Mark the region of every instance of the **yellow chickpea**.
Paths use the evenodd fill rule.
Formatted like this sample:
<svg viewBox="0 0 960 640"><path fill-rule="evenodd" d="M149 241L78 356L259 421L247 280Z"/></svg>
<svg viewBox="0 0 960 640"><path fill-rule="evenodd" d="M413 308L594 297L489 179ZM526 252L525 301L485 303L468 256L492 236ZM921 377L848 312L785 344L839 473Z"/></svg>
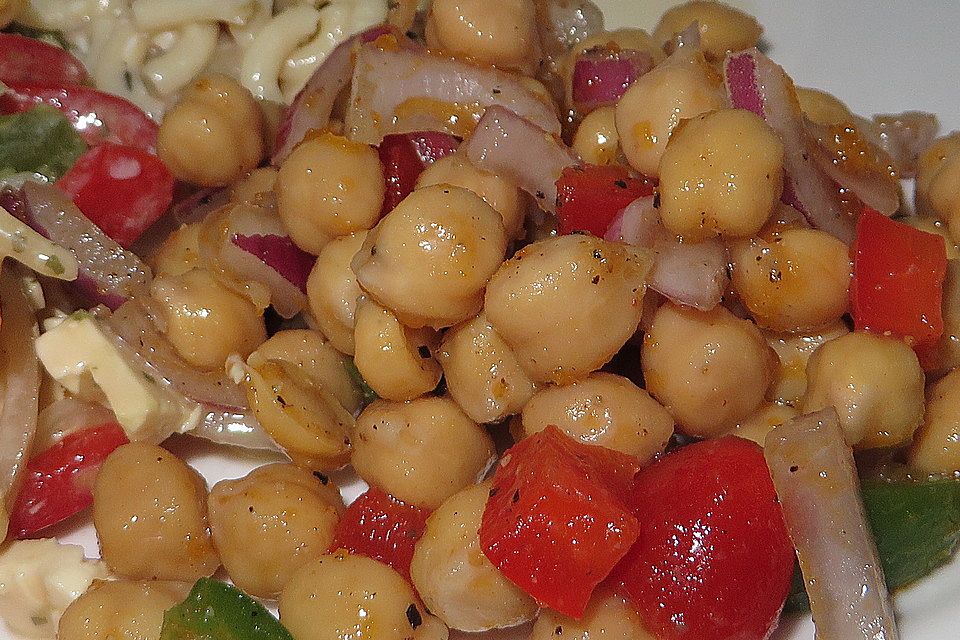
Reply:
<svg viewBox="0 0 960 640"><path fill-rule="evenodd" d="M331 239L372 228L379 218L384 196L384 180L382 168L377 152L370 146L354 142L328 132L324 132L308 138L294 149L280 167L275 186L275 190L279 215L292 240L303 250L316 256Z"/></svg>
<svg viewBox="0 0 960 640"><path fill-rule="evenodd" d="M353 259L352 266L360 286L375 301L394 312L404 325L414 328L429 326L439 329L470 318L481 309L485 285L501 263L507 246L507 237L499 214L476 194L464 188L447 185L435 185L416 190L395 207L368 235L361 250Z"/></svg>
<svg viewBox="0 0 960 640"><path fill-rule="evenodd" d="M689 119L704 113L724 108L727 101L721 78L715 69L711 67L700 53L672 58L637 79L621 98L616 107L615 120L621 148L630 165L639 172L649 176L658 175L660 161L672 132L683 119Z"/></svg>
<svg viewBox="0 0 960 640"><path fill-rule="evenodd" d="M825 343L811 357L807 366L808 388L802 406L803 414L833 406L837 410L847 443L857 448L893 447L908 442L923 419L924 405L924 375L914 351L901 340L862 332L853 332Z"/></svg>
<svg viewBox="0 0 960 640"><path fill-rule="evenodd" d="M667 303L658 308L643 344L642 363L647 390L664 405L674 417L680 430L689 435L700 437L715 437L727 432L759 406L775 375L777 358L753 322L739 319L723 307L704 312Z"/></svg>
<svg viewBox="0 0 960 640"><path fill-rule="evenodd" d="M159 129L157 140L157 153L178 179L201 186L212 187L230 184L258 165L264 153L262 112L251 94L237 82L223 75L214 74L201 77L186 89L177 104L167 112Z"/></svg>
<svg viewBox="0 0 960 640"><path fill-rule="evenodd" d="M733 266L732 287L759 325L776 331L787 332L810 331L837 321L847 312L849 301L848 293L852 270L848 247L842 242L826 232L813 229L787 229L770 241L757 238L735 243L731 248L730 256Z"/></svg>
<svg viewBox="0 0 960 640"><path fill-rule="evenodd" d="M925 196L927 205L942 220L946 223L951 237L955 241L960 238L960 152L955 152L944 159L936 172L930 179Z"/></svg>
<svg viewBox="0 0 960 640"><path fill-rule="evenodd" d="M600 586L593 594L582 617L578 621L546 608L542 609L529 635L527 640L657 640L655 636L646 630L639 615L629 601L606 586Z"/></svg>
<svg viewBox="0 0 960 640"><path fill-rule="evenodd" d="M249 300L221 286L212 273L204 269L195 269L178 275L156 277L151 284L151 296L160 302L167 325L166 335L182 358L196 367L209 370L221 369L228 355L238 353L244 358L267 338L262 315Z"/></svg>
<svg viewBox="0 0 960 640"><path fill-rule="evenodd" d="M726 109L693 118L675 130L660 161L660 213L664 226L670 231L694 242L717 235L748 237L758 233L779 201L783 186L783 169L784 147L777 134L755 114L741 109Z"/></svg>
<svg viewBox="0 0 960 640"><path fill-rule="evenodd" d="M917 432L909 456L910 465L928 473L953 474L960 472L960 405L960 369L956 369L931 386L927 393L926 407L923 424Z"/></svg>
<svg viewBox="0 0 960 640"><path fill-rule="evenodd" d="M357 300L362 294L355 275L351 267L351 262L362 246L367 236L366 230L338 238L328 242L320 252L307 280L307 295L310 311L318 327L336 348L343 353L350 355L354 354L354 329Z"/></svg>
<svg viewBox="0 0 960 640"><path fill-rule="evenodd" d="M960 258L960 249L952 237L946 224L938 218L927 215L918 215L902 218L900 221L922 231L941 236L944 240L948 260L954 260Z"/></svg>
<svg viewBox="0 0 960 640"><path fill-rule="evenodd" d="M147 260L153 271L155 276L179 276L199 266L200 264L199 236L201 225L197 224L186 224L173 231Z"/></svg>
<svg viewBox="0 0 960 640"><path fill-rule="evenodd" d="M778 355L780 366L774 383L770 388L766 397L775 403L796 407L800 406L807 387L807 376L806 369L810 356L824 343L849 333L847 325L840 320L813 332L789 333L780 333L768 331L763 332L768 343Z"/></svg>
<svg viewBox="0 0 960 640"><path fill-rule="evenodd" d="M540 62L540 47L536 24L536 4L527 0L506 0L498 4L495 11L491 11L488 3L484 0L434 0L430 5L426 23L426 37L428 46L440 49L455 55L472 58L481 63L530 75L536 71Z"/></svg>
<svg viewBox="0 0 960 640"><path fill-rule="evenodd" d="M960 366L960 306L953 301L960 299L960 260L948 260L948 263L943 288L943 300L942 309L944 330L935 348L930 352L930 362L926 364L931 378L939 377Z"/></svg>
<svg viewBox="0 0 960 640"><path fill-rule="evenodd" d="M178 604L187 596L190 587L184 583L157 581L136 582L123 580L97 581L67 608L60 620L57 635L58 640L113 640L119 638L126 640L159 640L164 612Z"/></svg>
<svg viewBox="0 0 960 640"><path fill-rule="evenodd" d="M925 214L935 214L936 212L931 206L928 196L931 183L943 166L948 157L960 154L960 132L956 132L937 139L933 144L920 154L917 164L915 191L915 207L918 213Z"/></svg>
<svg viewBox="0 0 960 640"><path fill-rule="evenodd" d="M757 46L763 29L753 17L739 10L724 4L710 0L694 0L667 10L662 16L653 34L654 39L662 44L666 44L695 21L698 23L702 50L710 59L721 60L728 51L738 51Z"/></svg>
<svg viewBox="0 0 960 640"><path fill-rule="evenodd" d="M737 436L751 440L763 447L768 433L778 426L799 415L799 411L793 406L768 402L764 402L757 410L738 423L732 433Z"/></svg>
<svg viewBox="0 0 960 640"><path fill-rule="evenodd" d="M273 203L273 191L278 173L277 169L273 167L262 167L252 171L230 187L230 202L238 204L244 204L265 207Z"/></svg>
<svg viewBox="0 0 960 640"><path fill-rule="evenodd" d="M805 116L816 123L824 125L833 125L854 122L854 116L847 106L836 97L824 91L817 89L797 87L796 91L798 100L802 111Z"/></svg>
<svg viewBox="0 0 960 640"><path fill-rule="evenodd" d="M608 165L616 163L620 142L615 123L615 108L611 106L597 108L586 116L579 125L574 136L572 147L577 154L586 162L599 165Z"/></svg>

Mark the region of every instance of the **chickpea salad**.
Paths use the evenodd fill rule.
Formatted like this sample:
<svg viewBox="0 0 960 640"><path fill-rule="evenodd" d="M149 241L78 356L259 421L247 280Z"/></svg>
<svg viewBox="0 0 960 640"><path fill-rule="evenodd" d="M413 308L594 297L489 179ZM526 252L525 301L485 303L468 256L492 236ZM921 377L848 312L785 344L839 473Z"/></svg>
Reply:
<svg viewBox="0 0 960 640"><path fill-rule="evenodd" d="M312 2L290 0L0 0L0 259L0 412L0 617L10 637L55 640L446 640L458 637L529 639L767 640L810 613L820 640L899 639L891 593L920 582L952 559L960 536L960 133L944 133L930 112L860 115L827 91L797 86L749 13L712 0L692 0L668 9L651 28L609 28L591 0L471 0ZM97 556L66 541L87 525L96 532ZM200 475L209 456L230 461L237 474Z"/></svg>

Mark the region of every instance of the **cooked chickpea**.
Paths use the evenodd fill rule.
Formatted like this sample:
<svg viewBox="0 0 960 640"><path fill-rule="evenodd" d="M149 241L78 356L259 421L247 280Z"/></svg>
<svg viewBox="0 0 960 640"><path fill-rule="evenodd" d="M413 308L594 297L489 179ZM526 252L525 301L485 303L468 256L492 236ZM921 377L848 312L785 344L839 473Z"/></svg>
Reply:
<svg viewBox="0 0 960 640"><path fill-rule="evenodd" d="M351 264L361 288L380 304L394 312L403 324L412 328L451 326L476 314L482 305L484 289L490 277L501 263L507 246L507 237L499 214L476 194L464 188L446 185L435 185L416 190L395 207L369 234Z"/></svg>
<svg viewBox="0 0 960 640"><path fill-rule="evenodd" d="M188 585L182 583L155 581L135 582L122 580L97 581L67 608L60 620L57 636L58 640L159 640L165 611L180 603L186 596L189 590Z"/></svg>
<svg viewBox="0 0 960 640"><path fill-rule="evenodd" d="M648 176L658 175L661 160L672 132L683 119L689 119L704 113L724 108L727 101L720 76L706 61L700 53L668 60L637 79L621 98L616 107L615 121L622 151L633 168Z"/></svg>
<svg viewBox="0 0 960 640"><path fill-rule="evenodd" d="M354 436L353 467L363 480L404 501L432 510L450 496L480 479L488 468L495 454L493 441L484 429L471 420L451 399L443 397L423 397L412 401L401 403L378 400L366 407L357 420Z"/></svg>
<svg viewBox="0 0 960 640"><path fill-rule="evenodd" d="M327 132L307 138L294 149L280 167L275 186L278 213L293 242L306 252L317 255L330 240L374 227L379 218L384 196L384 179L382 167L376 149Z"/></svg>
<svg viewBox="0 0 960 640"><path fill-rule="evenodd" d="M810 331L838 321L847 311L849 304L849 288L852 272L848 246L826 232L814 229L787 229L770 241L758 238L738 242L731 245L732 288L760 326L783 332Z"/></svg>
<svg viewBox="0 0 960 640"><path fill-rule="evenodd" d="M584 162L600 165L608 165L616 163L620 143L615 122L615 108L611 106L597 108L586 116L579 125L574 136L572 147Z"/></svg>
<svg viewBox="0 0 960 640"><path fill-rule="evenodd" d="M943 167L944 162L951 156L960 155L960 132L955 132L949 135L939 138L918 156L915 189L915 207L918 213L925 214L933 214L937 212L931 207L928 196L931 183Z"/></svg>
<svg viewBox="0 0 960 640"><path fill-rule="evenodd" d="M533 618L538 608L536 602L503 576L484 555L480 547L478 531L490 488L489 482L464 489L449 498L428 517L425 532L416 546L411 565L412 582L427 608L451 628L471 632L515 626Z"/></svg>
<svg viewBox="0 0 960 640"><path fill-rule="evenodd" d="M946 224L942 221L935 217L926 215L917 215L900 219L899 221L925 232L941 236L945 243L946 255L949 261L960 258L960 248L955 242Z"/></svg>
<svg viewBox="0 0 960 640"><path fill-rule="evenodd" d="M525 201L522 197L518 188L503 178L476 168L463 154L452 154L436 161L425 169L418 179L416 185L417 189L435 185L447 184L467 189L479 196L500 214L508 239L515 239L522 235L525 211Z"/></svg>
<svg viewBox="0 0 960 640"><path fill-rule="evenodd" d="M617 450L636 457L644 463L663 451L673 432L674 422L672 416L644 390L638 387L626 378L611 373L595 372L586 378L561 387L552 386L539 390L522 409L522 428L524 437L532 435L551 425L557 426L568 435L588 444L598 445Z"/></svg>
<svg viewBox="0 0 960 640"><path fill-rule="evenodd" d="M291 464L280 463L258 467L241 479L220 481L212 489L208 499L210 527L213 539L228 575L239 588L252 595L265 598L276 598L295 571L308 562L326 553L334 538L335 529L345 508L337 487L325 477L318 478L306 470Z"/></svg>
<svg viewBox="0 0 960 640"><path fill-rule="evenodd" d="M542 609L527 640L656 640L655 636L650 633L644 628L639 615L631 604L622 596L617 594L610 588L601 585L593 594L582 617L578 621L546 608Z"/></svg>
<svg viewBox="0 0 960 640"><path fill-rule="evenodd" d="M194 470L161 447L143 442L134 442L122 446L109 455L98 472L93 490L94 503L93 518L102 558L111 569L118 574L132 579L193 581L212 574L220 564L207 527L206 497L207 491L203 478Z"/></svg>
<svg viewBox="0 0 960 640"><path fill-rule="evenodd" d="M698 24L702 49L707 56L714 60L722 60L727 52L744 50L756 46L763 30L755 18L733 7L711 0L693 0L667 10L662 16L653 34L654 39L662 44L670 42L696 20Z"/></svg>
<svg viewBox="0 0 960 640"><path fill-rule="evenodd" d="M183 92L179 102L165 114L157 135L157 153L177 179L201 186L212 187L230 184L258 165L264 154L263 115L253 96L237 82L223 75L215 74L199 78Z"/></svg>
<svg viewBox="0 0 960 640"><path fill-rule="evenodd" d="M732 433L737 436L751 440L763 447L768 433L778 426L799 415L799 411L793 406L768 402L764 402L757 410L737 424Z"/></svg>
<svg viewBox="0 0 960 640"><path fill-rule="evenodd" d="M796 92L800 107L805 116L816 123L824 125L833 125L854 122L854 116L847 106L836 97L824 91L817 89L797 87Z"/></svg>
<svg viewBox="0 0 960 640"><path fill-rule="evenodd" d="M448 392L470 418L479 423L495 422L519 411L534 393L534 385L519 364L517 357L492 326L482 313L477 317L455 326L446 332L436 356L443 369Z"/></svg>
<svg viewBox="0 0 960 640"><path fill-rule="evenodd" d="M200 251L199 246L200 224L185 224L169 234L163 242L147 260L155 276L179 276L199 266L200 262Z"/></svg>
<svg viewBox="0 0 960 640"><path fill-rule="evenodd" d="M944 159L936 172L930 179L925 196L927 205L939 218L945 222L954 241L960 239L960 185L960 152L955 152Z"/></svg>
<svg viewBox="0 0 960 640"><path fill-rule="evenodd" d="M362 294L351 266L351 261L361 248L367 236L367 231L362 231L332 240L321 250L307 280L307 295L310 311L320 330L339 351L350 355L354 354L354 328L357 300Z"/></svg>
<svg viewBox="0 0 960 640"><path fill-rule="evenodd" d="M210 271L198 268L178 275L156 277L151 284L151 296L160 302L166 324L166 336L182 358L196 367L209 370L222 369L228 356L237 352L244 358L267 338L262 315L250 301L220 284Z"/></svg>
<svg viewBox="0 0 960 640"><path fill-rule="evenodd" d="M717 235L748 237L758 233L779 201L783 186L784 146L777 134L755 114L742 109L724 109L691 119L675 130L663 154L659 169L660 181L660 213L664 226L670 231L694 242Z"/></svg>
<svg viewBox="0 0 960 640"><path fill-rule="evenodd" d="M340 552L318 557L299 569L285 586L279 600L280 620L296 640L366 639L373 640L417 640L421 624L431 617L421 606L415 593L403 577L387 565L363 556Z"/></svg>
<svg viewBox="0 0 960 640"><path fill-rule="evenodd" d="M768 391L768 399L776 403L796 407L800 406L807 387L807 374L806 369L810 356L824 343L850 332L844 321L838 321L817 331L801 333L780 333L764 331L764 335L768 343L779 356L779 369L774 383Z"/></svg>
<svg viewBox="0 0 960 640"><path fill-rule="evenodd" d="M960 305L954 301L960 300L960 260L949 260L944 281L942 297L943 332L935 348L931 349L927 355L929 360L924 364L931 378L944 375L955 368L960 367Z"/></svg>
<svg viewBox="0 0 960 640"><path fill-rule="evenodd" d="M648 391L663 404L674 417L680 430L689 435L700 437L714 437L730 431L738 422L751 414L760 404L775 375L777 358L753 322L739 319L722 306L706 312L680 307L668 302L657 310L651 327L644 339L641 362Z"/></svg>
<svg viewBox="0 0 960 640"><path fill-rule="evenodd" d="M801 408L804 414L832 406L836 408L848 444L858 448L893 447L908 441L923 419L924 403L924 375L914 351L901 340L860 332L853 332L825 343L811 356L807 366L808 388Z"/></svg>
<svg viewBox="0 0 960 640"><path fill-rule="evenodd" d="M485 301L485 313L490 323L517 356L522 367L535 382L567 383L585 376L605 364L636 330L639 322L646 277L651 265L650 255L645 250L618 243L609 243L591 236L569 235L551 238L528 245L501 266L490 280Z"/></svg>
<svg viewBox="0 0 960 640"><path fill-rule="evenodd" d="M927 394L927 401L923 424L917 432L909 456L910 465L928 473L949 474L960 472L960 369L956 369L931 386Z"/></svg>
<svg viewBox="0 0 960 640"><path fill-rule="evenodd" d="M230 187L230 202L238 204L247 204L255 206L269 206L273 201L273 191L278 173L277 169L273 167L262 167L252 171Z"/></svg>
<svg viewBox="0 0 960 640"><path fill-rule="evenodd" d="M536 4L527 0L503 0L493 12L486 0L434 0L430 5L426 23L426 37L428 46L440 49L452 54L473 58L478 62L531 75L537 70L540 62L540 46L536 23Z"/></svg>

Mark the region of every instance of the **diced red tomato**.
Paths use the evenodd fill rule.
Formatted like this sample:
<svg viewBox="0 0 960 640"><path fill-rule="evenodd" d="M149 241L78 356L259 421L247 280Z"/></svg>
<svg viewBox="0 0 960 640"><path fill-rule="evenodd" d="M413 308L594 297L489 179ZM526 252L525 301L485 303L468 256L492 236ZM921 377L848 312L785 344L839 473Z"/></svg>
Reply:
<svg viewBox="0 0 960 640"><path fill-rule="evenodd" d="M348 508L338 523L331 551L344 548L351 552L369 557L387 564L410 580L410 566L415 546L424 533L429 511L401 501L374 487L359 496Z"/></svg>
<svg viewBox="0 0 960 640"><path fill-rule="evenodd" d="M558 230L562 235L577 232L586 232L599 237L603 236L619 212L632 202L641 197L653 195L656 185L654 181L645 177L635 178L630 176L626 168L619 165L587 165L566 167L557 182L557 206L556 211L559 225Z"/></svg>
<svg viewBox="0 0 960 640"><path fill-rule="evenodd" d="M660 640L764 640L775 626L791 585L795 554L760 446L750 441L731 436L692 444L669 454L637 474L631 501L640 529L636 544L612 574L634 605L647 628Z"/></svg>
<svg viewBox="0 0 960 640"><path fill-rule="evenodd" d="M582 615L593 591L627 552L636 538L640 526L626 504L633 477L640 465L636 458L610 449L583 444L567 436L553 425L518 443L506 453L493 478L493 485L483 516L479 534L482 551L504 575L541 604L569 616L578 617Z"/></svg>
<svg viewBox="0 0 960 640"><path fill-rule="evenodd" d="M82 62L60 47L17 34L0 33L0 80L6 83L27 82L50 85L81 84L87 79L87 72Z"/></svg>
<svg viewBox="0 0 960 640"><path fill-rule="evenodd" d="M38 83L6 82L11 90L0 95L0 112L5 114L26 111L39 104L46 104L54 107L64 113L87 143L92 146L109 141L153 152L156 146L158 126L138 107L125 99L79 85L48 86Z"/></svg>
<svg viewBox="0 0 960 640"><path fill-rule="evenodd" d="M924 347L937 341L943 332L942 305L943 285L947 264L945 242L939 235L928 233L890 219L871 209L865 209L858 221L856 239L853 246L853 278L850 288L851 310L856 329L881 334L888 334L903 338L915 347Z"/></svg>
<svg viewBox="0 0 960 640"><path fill-rule="evenodd" d="M460 143L458 139L445 133L428 131L402 134L393 134L385 136L378 149L385 176L386 190L382 211L384 215L390 211L402 200L412 192L419 176L426 166L441 158L454 152Z"/></svg>
<svg viewBox="0 0 960 640"><path fill-rule="evenodd" d="M45 529L70 517L91 505L93 500L92 489L97 470L109 454L129 441L119 424L109 423L91 427L69 434L62 440L29 461L26 468L24 481L10 515L8 534L12 538L21 539L33 536Z"/></svg>
<svg viewBox="0 0 960 640"><path fill-rule="evenodd" d="M104 143L86 151L55 185L69 195L80 210L109 236L125 247L129 247L146 229L160 218L170 205L173 197L174 179L164 164L154 155L136 148L108 143Z"/></svg>

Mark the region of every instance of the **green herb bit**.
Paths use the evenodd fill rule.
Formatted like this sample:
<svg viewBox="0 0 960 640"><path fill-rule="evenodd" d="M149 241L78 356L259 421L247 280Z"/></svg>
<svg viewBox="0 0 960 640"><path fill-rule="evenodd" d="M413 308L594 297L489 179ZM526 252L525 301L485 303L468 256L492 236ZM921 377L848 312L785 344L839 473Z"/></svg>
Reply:
<svg viewBox="0 0 960 640"><path fill-rule="evenodd" d="M160 640L293 640L291 635L273 615L261 604L231 585L207 578L202 578L196 582L186 600L164 613Z"/></svg>
<svg viewBox="0 0 960 640"><path fill-rule="evenodd" d="M362 393L362 406L364 407L379 398L375 391L367 384L362 375L357 368L352 358L346 358L344 362L344 366L349 376Z"/></svg>
<svg viewBox="0 0 960 640"><path fill-rule="evenodd" d="M45 262L47 266L54 275L63 275L65 272L65 268L59 258L55 255L45 256Z"/></svg>
<svg viewBox="0 0 960 640"><path fill-rule="evenodd" d="M61 112L47 105L38 105L30 110L0 117L0 177L26 172L39 174L51 180L61 177L87 148L81 137Z"/></svg>

